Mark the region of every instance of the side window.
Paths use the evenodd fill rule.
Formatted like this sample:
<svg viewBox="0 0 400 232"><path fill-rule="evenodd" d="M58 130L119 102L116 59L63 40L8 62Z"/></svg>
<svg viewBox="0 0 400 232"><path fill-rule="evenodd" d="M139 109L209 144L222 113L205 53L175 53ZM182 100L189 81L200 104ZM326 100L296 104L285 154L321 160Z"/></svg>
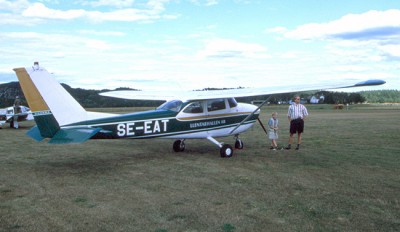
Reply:
<svg viewBox="0 0 400 232"><path fill-rule="evenodd" d="M207 107L209 112L214 111L226 109L225 100L226 99L215 99L213 100L209 100L207 104Z"/></svg>
<svg viewBox="0 0 400 232"><path fill-rule="evenodd" d="M203 108L201 102L192 102L194 103L190 103L183 111L185 113L203 113Z"/></svg>

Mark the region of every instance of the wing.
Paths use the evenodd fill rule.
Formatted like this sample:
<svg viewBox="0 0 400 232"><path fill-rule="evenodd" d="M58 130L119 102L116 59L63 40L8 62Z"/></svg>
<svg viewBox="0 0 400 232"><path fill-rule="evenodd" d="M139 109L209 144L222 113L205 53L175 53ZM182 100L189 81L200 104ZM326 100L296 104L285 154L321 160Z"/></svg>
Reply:
<svg viewBox="0 0 400 232"><path fill-rule="evenodd" d="M367 86L381 85L387 82L376 79L375 80L359 81L349 80L329 82L324 83L322 82L315 84L274 86L255 88L247 88L223 90L201 91L136 91L128 90L112 91L101 93L99 94L103 96L135 100L164 100L166 101L175 99L184 100L200 100L220 98L241 97L257 96L266 95L286 93L310 91L315 90L337 89L342 88L349 88Z"/></svg>

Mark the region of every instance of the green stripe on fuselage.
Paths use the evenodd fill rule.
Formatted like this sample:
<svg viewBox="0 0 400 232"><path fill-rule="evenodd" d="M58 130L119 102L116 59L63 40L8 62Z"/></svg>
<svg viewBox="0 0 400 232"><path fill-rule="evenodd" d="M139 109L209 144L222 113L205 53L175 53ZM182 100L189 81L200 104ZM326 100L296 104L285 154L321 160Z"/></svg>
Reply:
<svg viewBox="0 0 400 232"><path fill-rule="evenodd" d="M110 117L96 120L92 120L79 123L75 123L67 126L64 128L71 128L83 126L88 126L94 128L100 128L114 138L136 138L159 137L183 134L227 128L235 126L246 118L247 114L241 115L237 115L218 117L214 116L205 117L197 120L185 121L180 121L176 119L177 112L162 110L154 110L152 111L141 112ZM259 115L254 115L247 120L245 124L254 123L258 116Z"/></svg>

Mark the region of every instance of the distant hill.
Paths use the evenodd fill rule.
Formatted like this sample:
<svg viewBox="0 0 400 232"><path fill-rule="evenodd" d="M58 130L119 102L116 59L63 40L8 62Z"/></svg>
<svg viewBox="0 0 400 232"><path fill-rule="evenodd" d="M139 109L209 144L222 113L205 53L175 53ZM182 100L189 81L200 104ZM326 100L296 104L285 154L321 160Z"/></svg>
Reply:
<svg viewBox="0 0 400 232"><path fill-rule="evenodd" d="M99 90L89 90L78 88L73 88L66 84L62 84L63 87L85 108L115 107L131 107L144 106L155 107L161 104L161 101L150 101L130 100L120 99L108 97L99 96L99 92L112 91L107 89ZM2 108L13 105L16 96L20 96L22 101L22 105L27 105L26 101L18 81L4 84L0 84L0 108ZM129 88L118 88L114 90L138 90Z"/></svg>
<svg viewBox="0 0 400 232"><path fill-rule="evenodd" d="M2 108L7 107L13 105L16 95L22 97L22 100L24 100L24 98L23 93L19 84L19 82L9 82L11 83L1 84L0 85L0 107ZM25 104L26 106L26 102L23 101L24 106Z"/></svg>

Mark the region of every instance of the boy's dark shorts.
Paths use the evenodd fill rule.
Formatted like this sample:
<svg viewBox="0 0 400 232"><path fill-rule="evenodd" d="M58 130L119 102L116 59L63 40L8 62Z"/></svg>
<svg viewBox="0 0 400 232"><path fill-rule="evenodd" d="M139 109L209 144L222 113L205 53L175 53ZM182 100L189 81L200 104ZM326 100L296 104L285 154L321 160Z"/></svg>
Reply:
<svg viewBox="0 0 400 232"><path fill-rule="evenodd" d="M290 122L290 133L292 134L299 133L303 133L304 129L304 120L300 118L296 119L295 119Z"/></svg>

